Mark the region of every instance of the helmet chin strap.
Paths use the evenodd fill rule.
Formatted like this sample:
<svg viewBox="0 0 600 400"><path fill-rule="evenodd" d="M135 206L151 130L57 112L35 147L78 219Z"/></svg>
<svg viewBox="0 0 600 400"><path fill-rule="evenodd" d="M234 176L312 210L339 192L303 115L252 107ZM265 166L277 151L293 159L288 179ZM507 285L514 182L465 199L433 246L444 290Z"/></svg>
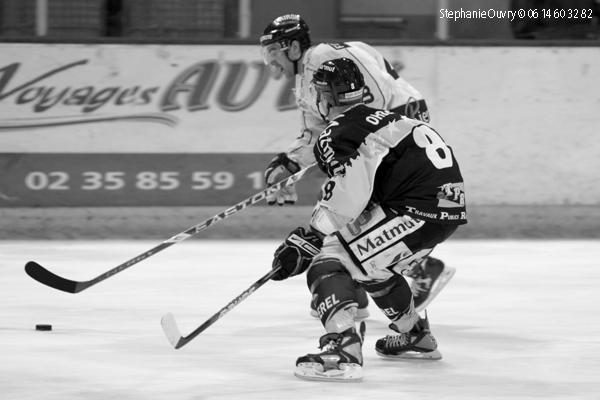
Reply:
<svg viewBox="0 0 600 400"><path fill-rule="evenodd" d="M293 65L293 71L294 75L297 75L299 72L298 64L300 59L301 59L303 54L304 54L304 51L303 50L299 58L295 60L292 60L290 57L289 51L291 50L292 44L293 43L290 43L285 53L287 58Z"/></svg>
<svg viewBox="0 0 600 400"><path fill-rule="evenodd" d="M324 114L321 111L321 96L319 93L317 96L317 109L321 117L325 123L329 123L329 119L327 118L330 114L331 108L331 104L328 102L326 102L327 112L328 113Z"/></svg>
<svg viewBox="0 0 600 400"><path fill-rule="evenodd" d="M329 119L327 117L329 114L330 107L328 105L328 111L326 115L324 115L321 111L319 107L319 113L321 117L325 123L329 123Z"/></svg>

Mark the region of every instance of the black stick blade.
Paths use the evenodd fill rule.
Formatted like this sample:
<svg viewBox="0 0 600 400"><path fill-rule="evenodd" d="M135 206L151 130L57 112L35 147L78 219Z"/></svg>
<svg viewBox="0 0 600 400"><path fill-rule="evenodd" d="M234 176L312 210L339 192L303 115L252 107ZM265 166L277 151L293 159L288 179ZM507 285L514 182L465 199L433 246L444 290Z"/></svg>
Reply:
<svg viewBox="0 0 600 400"><path fill-rule="evenodd" d="M43 284L58 290L70 293L76 293L85 288L85 285L81 285L81 283L61 277L46 269L36 262L30 261L25 264L25 271L30 277Z"/></svg>

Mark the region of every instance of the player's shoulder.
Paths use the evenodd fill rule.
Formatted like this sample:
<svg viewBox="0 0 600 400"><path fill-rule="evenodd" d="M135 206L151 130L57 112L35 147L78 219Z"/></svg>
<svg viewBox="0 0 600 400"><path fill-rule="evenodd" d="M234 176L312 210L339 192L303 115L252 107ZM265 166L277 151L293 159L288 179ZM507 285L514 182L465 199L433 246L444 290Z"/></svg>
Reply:
<svg viewBox="0 0 600 400"><path fill-rule="evenodd" d="M327 60L344 57L350 58L355 60L373 55L377 53L376 49L363 42L354 41L350 42L332 42L320 43L312 47L310 50L309 56L316 61L323 62Z"/></svg>
<svg viewBox="0 0 600 400"><path fill-rule="evenodd" d="M323 160L330 159L334 156L337 160L352 157L357 153L360 146L366 143L366 137L384 127L388 124L404 119L401 115L385 110L373 108L363 104L359 104L350 108L339 115L331 121L319 136L315 145L315 151L319 158Z"/></svg>
<svg viewBox="0 0 600 400"><path fill-rule="evenodd" d="M370 52L377 52L377 50L372 46L365 42L359 41L350 41L345 44L350 48L354 48L364 50Z"/></svg>
<svg viewBox="0 0 600 400"><path fill-rule="evenodd" d="M375 130L384 124L402 119L403 117L400 115L391 111L382 109L374 108L364 104L360 104L353 107L342 114L336 119L340 118L341 125L346 126L361 126L368 130Z"/></svg>
<svg viewBox="0 0 600 400"><path fill-rule="evenodd" d="M310 48L308 55L315 60L324 61L345 56L343 53L343 49L345 48L345 43L329 42L326 43L320 43Z"/></svg>
<svg viewBox="0 0 600 400"><path fill-rule="evenodd" d="M366 136L380 128L383 125L379 123L384 119L387 121L392 121L396 115L388 111L372 108L363 104L359 104L347 110L343 113L339 115L328 124L326 131L333 142L352 142L357 144L363 141Z"/></svg>

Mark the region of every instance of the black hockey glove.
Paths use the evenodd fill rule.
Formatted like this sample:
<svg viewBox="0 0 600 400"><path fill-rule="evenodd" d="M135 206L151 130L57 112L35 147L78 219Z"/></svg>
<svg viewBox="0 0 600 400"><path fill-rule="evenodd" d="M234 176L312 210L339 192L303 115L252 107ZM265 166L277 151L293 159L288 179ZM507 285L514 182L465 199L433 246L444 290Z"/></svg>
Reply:
<svg viewBox="0 0 600 400"><path fill-rule="evenodd" d="M279 153L276 157L272 159L264 173L266 186L268 186L280 181L301 170L299 164L289 158L286 153ZM276 203L281 206L285 204L294 204L297 200L297 195L294 186L290 185L281 189L276 193L268 195L266 200L268 205L272 205Z"/></svg>
<svg viewBox="0 0 600 400"><path fill-rule="evenodd" d="M272 268L280 267L279 272L271 278L274 280L283 280L302 273L307 269L313 259L319 252L322 246L322 239L310 230L306 231L303 227L298 227L291 232L275 252Z"/></svg>

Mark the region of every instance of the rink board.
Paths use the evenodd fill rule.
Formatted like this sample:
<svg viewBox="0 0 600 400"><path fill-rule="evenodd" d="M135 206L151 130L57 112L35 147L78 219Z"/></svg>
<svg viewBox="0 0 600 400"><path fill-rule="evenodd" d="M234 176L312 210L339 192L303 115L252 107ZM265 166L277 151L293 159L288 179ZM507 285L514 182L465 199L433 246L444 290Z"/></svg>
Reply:
<svg viewBox="0 0 600 400"><path fill-rule="evenodd" d="M24 156L32 153L123 154L274 154L284 150L300 132L299 117L289 80L271 78L256 45L102 45L1 43L0 49L0 152ZM377 46L403 76L420 90L427 100L433 126L454 150L465 180L468 204L549 205L572 204L594 205L600 197L600 141L590 139L600 126L600 91L600 47L537 47ZM8 169L5 163L0 168L0 193L14 193L13 184L23 184L10 174L21 171ZM150 199L157 199L156 206L164 204L164 197L144 192L129 192L133 197L122 201L146 205ZM259 163L247 166L250 173L264 169ZM169 204L175 206L181 203L178 196L170 196ZM90 172L98 167L96 158L90 158ZM72 163L68 174L78 173L79 166ZM129 174L137 167L130 165L119 171ZM195 165L184 165L179 172L194 170ZM19 197L18 202L33 204L34 200ZM237 166L229 165L224 171L237 172ZM154 172L172 171L168 169L152 168ZM207 171L222 167L216 163ZM223 206L231 198L224 195ZM71 196L74 202L82 196Z"/></svg>
<svg viewBox="0 0 600 400"><path fill-rule="evenodd" d="M298 113L289 81L269 77L255 45L138 45L1 43L0 52L0 238L127 237L164 237L164 231L175 233L256 193L262 186L260 176L272 155L284 150L299 133ZM433 125L453 149L465 179L469 224L458 232L468 237L505 237L511 234L539 237L599 237L600 227L597 208L600 197L600 142L592 137L600 126L600 91L600 47L422 46L376 46L427 99ZM259 205L206 232L208 237L275 237L290 226L305 224L320 184L312 177L299 184L300 200L297 207L274 210Z"/></svg>

